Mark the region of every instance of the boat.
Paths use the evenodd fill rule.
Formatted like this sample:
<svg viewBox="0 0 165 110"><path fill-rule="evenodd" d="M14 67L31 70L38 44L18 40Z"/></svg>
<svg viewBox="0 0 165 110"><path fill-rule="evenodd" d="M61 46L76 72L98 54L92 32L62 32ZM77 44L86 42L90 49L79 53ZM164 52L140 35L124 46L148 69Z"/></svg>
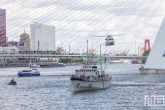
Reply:
<svg viewBox="0 0 165 110"><path fill-rule="evenodd" d="M17 85L16 81L13 79L7 84L10 85Z"/></svg>
<svg viewBox="0 0 165 110"><path fill-rule="evenodd" d="M48 63L35 64L34 62L34 64L29 67L31 68L47 68L60 67L65 67L65 64L61 63L50 62Z"/></svg>
<svg viewBox="0 0 165 110"><path fill-rule="evenodd" d="M112 79L111 75L105 74L105 71L98 70L98 69L97 65L84 65L83 68L79 69L77 69L75 70L75 74L70 76L70 78L72 85L74 89L74 91L92 90L97 89L102 89L109 88L111 83L111 79Z"/></svg>
<svg viewBox="0 0 165 110"><path fill-rule="evenodd" d="M35 64L30 64L30 68L40 68L40 65L38 65L34 63Z"/></svg>
<svg viewBox="0 0 165 110"><path fill-rule="evenodd" d="M87 59L86 64L79 69L76 69L74 75L72 75L70 76L70 80L74 89L74 91L78 91L91 90L104 89L109 88L111 84L112 76L108 74L105 74L105 70L103 70L102 63L103 62L101 56L101 45L103 44L100 44L100 70L98 67L99 65L93 65L92 60L92 55L90 56L90 60ZM87 52L88 50L88 39L87 41ZM89 58L88 53L87 54L87 58ZM104 63L106 63L106 59L105 58Z"/></svg>
<svg viewBox="0 0 165 110"><path fill-rule="evenodd" d="M18 74L19 77L27 77L36 76L40 76L40 75L39 71L35 68L32 69L19 71Z"/></svg>
<svg viewBox="0 0 165 110"><path fill-rule="evenodd" d="M56 67L65 67L65 64L64 63L52 62L46 62L48 63L44 63L40 64L40 67L43 68L48 68L51 67L49 68Z"/></svg>

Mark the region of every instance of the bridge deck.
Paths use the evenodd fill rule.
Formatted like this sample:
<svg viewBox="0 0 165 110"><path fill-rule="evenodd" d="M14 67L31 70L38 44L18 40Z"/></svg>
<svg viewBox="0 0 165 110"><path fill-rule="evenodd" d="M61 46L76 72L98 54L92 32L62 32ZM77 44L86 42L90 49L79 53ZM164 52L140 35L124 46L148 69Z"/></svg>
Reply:
<svg viewBox="0 0 165 110"><path fill-rule="evenodd" d="M49 54L0 54L0 58L82 58L83 56L87 56L85 55L61 55L53 54L55 55ZM147 58L147 56L115 56L105 55L107 56L102 56L102 58L112 59L113 60L125 59L138 60L146 60ZM97 56L93 56L93 58L97 58Z"/></svg>

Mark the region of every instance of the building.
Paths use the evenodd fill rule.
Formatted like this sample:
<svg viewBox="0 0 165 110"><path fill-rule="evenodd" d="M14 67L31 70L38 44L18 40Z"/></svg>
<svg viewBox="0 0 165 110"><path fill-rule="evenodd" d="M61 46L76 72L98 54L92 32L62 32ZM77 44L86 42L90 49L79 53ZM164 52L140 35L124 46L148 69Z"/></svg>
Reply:
<svg viewBox="0 0 165 110"><path fill-rule="evenodd" d="M94 49L89 49L88 52L89 55L96 55L97 51Z"/></svg>
<svg viewBox="0 0 165 110"><path fill-rule="evenodd" d="M55 26L51 26L37 23L35 24L31 24L30 27L30 32L31 46L31 50L47 51L49 50L50 51L55 51Z"/></svg>
<svg viewBox="0 0 165 110"><path fill-rule="evenodd" d="M21 51L27 51L28 50L28 46L27 42L18 42L18 46L17 46L20 52Z"/></svg>
<svg viewBox="0 0 165 110"><path fill-rule="evenodd" d="M5 47L6 45L6 10L4 9L0 9L0 47Z"/></svg>
<svg viewBox="0 0 165 110"><path fill-rule="evenodd" d="M31 50L30 47L30 41L29 34L25 32L25 31L24 29L24 33L21 34L20 37L19 49L27 51L27 50L30 51ZM22 46L23 49L21 49Z"/></svg>
<svg viewBox="0 0 165 110"><path fill-rule="evenodd" d="M17 47L18 46L18 42L16 41L8 41L6 44L7 47Z"/></svg>
<svg viewBox="0 0 165 110"><path fill-rule="evenodd" d="M56 51L58 54L66 54L66 52L62 47L58 47Z"/></svg>
<svg viewBox="0 0 165 110"><path fill-rule="evenodd" d="M0 47L0 54L4 53L7 54L14 54L19 53L19 49L18 48L14 46L15 47Z"/></svg>

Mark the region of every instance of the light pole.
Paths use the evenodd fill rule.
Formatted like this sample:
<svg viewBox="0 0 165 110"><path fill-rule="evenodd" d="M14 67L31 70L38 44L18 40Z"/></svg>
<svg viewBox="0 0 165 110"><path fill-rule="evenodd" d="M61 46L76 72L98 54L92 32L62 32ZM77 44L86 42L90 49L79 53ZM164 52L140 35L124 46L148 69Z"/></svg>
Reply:
<svg viewBox="0 0 165 110"><path fill-rule="evenodd" d="M38 52L39 50L39 40L38 42Z"/></svg>
<svg viewBox="0 0 165 110"><path fill-rule="evenodd" d="M100 59L101 71L101 75L102 73L102 63L101 50L101 45L102 45L104 44L100 44Z"/></svg>
<svg viewBox="0 0 165 110"><path fill-rule="evenodd" d="M87 60L88 58L88 38L87 40Z"/></svg>
<svg viewBox="0 0 165 110"><path fill-rule="evenodd" d="M70 53L70 44L69 46L69 55Z"/></svg>
<svg viewBox="0 0 165 110"><path fill-rule="evenodd" d="M62 46L62 39L61 41L61 48Z"/></svg>
<svg viewBox="0 0 165 110"><path fill-rule="evenodd" d="M3 48L3 55L4 53L4 46Z"/></svg>
<svg viewBox="0 0 165 110"><path fill-rule="evenodd" d="M77 49L78 51L78 55L79 53L79 49Z"/></svg>
<svg viewBox="0 0 165 110"><path fill-rule="evenodd" d="M135 42L135 56L136 54L136 40Z"/></svg>

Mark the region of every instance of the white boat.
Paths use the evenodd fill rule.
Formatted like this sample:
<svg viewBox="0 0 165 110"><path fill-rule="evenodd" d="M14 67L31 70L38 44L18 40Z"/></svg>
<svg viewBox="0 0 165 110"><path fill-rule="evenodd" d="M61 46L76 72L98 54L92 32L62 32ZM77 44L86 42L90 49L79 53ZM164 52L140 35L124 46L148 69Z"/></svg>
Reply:
<svg viewBox="0 0 165 110"><path fill-rule="evenodd" d="M112 77L110 76L112 75L105 74L105 71L103 70L98 70L98 67L95 65L87 65L83 66L83 68L79 69L77 69L75 70L75 74L70 76L70 78L72 85L74 89L74 91L92 90L97 89L104 89L110 87Z"/></svg>
<svg viewBox="0 0 165 110"><path fill-rule="evenodd" d="M72 85L74 89L74 91L92 90L97 89L104 89L110 87L111 83L111 79L112 79L111 75L107 74L105 74L105 70L103 70L102 66L101 49L101 45L103 44L100 44L100 71L96 65L90 65L92 62L92 56L90 56L90 60L87 60L87 64L82 67L81 69L77 69L75 70L75 74L70 76L70 78ZM87 41L87 51L88 49L88 39ZM109 46L110 45L109 43L105 46ZM88 52L87 54L87 59L88 57ZM103 61L106 62L106 61L107 60Z"/></svg>

